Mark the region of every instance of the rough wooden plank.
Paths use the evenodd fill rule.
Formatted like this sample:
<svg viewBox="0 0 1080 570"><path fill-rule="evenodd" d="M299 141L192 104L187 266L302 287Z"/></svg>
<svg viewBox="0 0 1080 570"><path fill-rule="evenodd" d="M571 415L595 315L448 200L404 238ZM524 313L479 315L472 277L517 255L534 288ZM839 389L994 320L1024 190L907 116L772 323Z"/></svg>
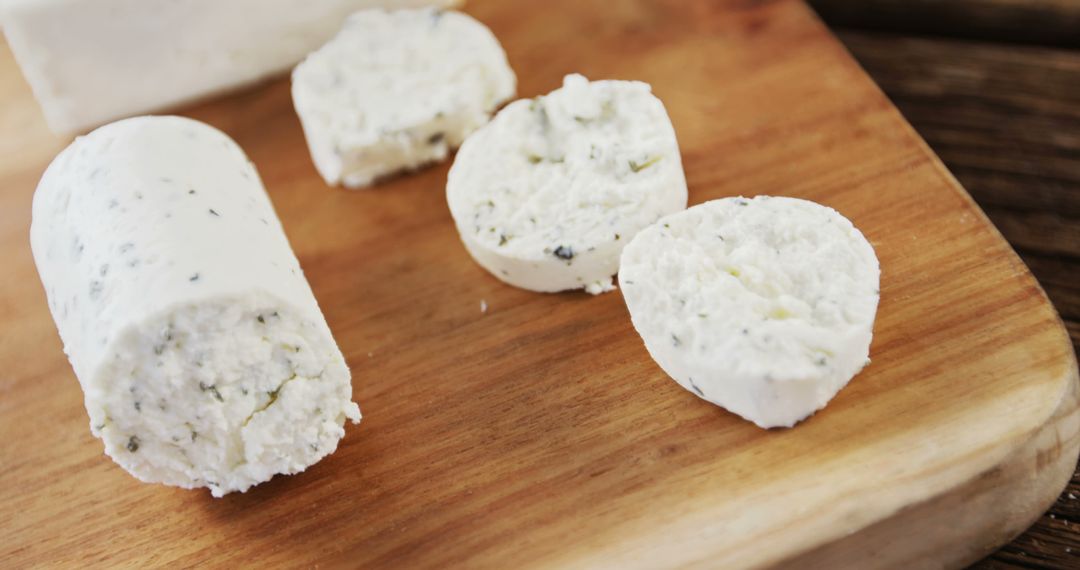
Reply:
<svg viewBox="0 0 1080 570"><path fill-rule="evenodd" d="M1075 347L1080 347L1080 52L842 31L840 38L963 184L1029 266L1065 320ZM1080 470L1050 511L1025 534L977 566L981 568L1076 568L1080 563Z"/></svg>
<svg viewBox="0 0 1080 570"><path fill-rule="evenodd" d="M866 0L855 2L847 0L809 0L811 4L830 25L914 34L931 34L951 37L1070 46L1080 46L1080 3L1070 0Z"/></svg>

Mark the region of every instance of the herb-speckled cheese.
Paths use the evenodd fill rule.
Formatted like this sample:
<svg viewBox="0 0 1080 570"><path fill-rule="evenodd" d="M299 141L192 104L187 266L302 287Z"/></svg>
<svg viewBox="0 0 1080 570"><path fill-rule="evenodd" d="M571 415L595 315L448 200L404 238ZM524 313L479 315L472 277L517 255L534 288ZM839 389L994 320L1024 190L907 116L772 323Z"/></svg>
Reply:
<svg viewBox="0 0 1080 570"><path fill-rule="evenodd" d="M612 290L612 277L617 271L621 250L642 228L666 215L686 208L687 190L675 133L662 102L652 95L649 84L631 81L590 81L577 74L565 76L563 87L536 99L515 101L499 112L490 123L473 134L462 146L448 175L447 201L463 243L475 261L504 282L533 291L550 292L583 288L594 294Z"/></svg>
<svg viewBox="0 0 1080 570"><path fill-rule="evenodd" d="M793 425L820 409L866 365L879 296L879 264L870 244L852 223L831 208L800 199L761 196L753 199L731 198L711 201L664 218L641 233L624 249L618 278L634 324L651 356L667 374L687 390L765 428Z"/></svg>
<svg viewBox="0 0 1080 570"><path fill-rule="evenodd" d="M469 134L487 122L496 108L515 94L516 79L503 50L490 30L469 16L458 12L428 9L395 11L367 10L351 15L342 30L329 42L295 68L292 78L292 96L317 170L329 184L342 184L351 188L367 186L379 178L445 158L451 148L456 148Z"/></svg>
<svg viewBox="0 0 1080 570"><path fill-rule="evenodd" d="M409 8L458 5L460 0L6 0L0 3L0 17L7 40L51 127L56 133L78 132L121 117L145 113L249 83L289 69L333 35L349 13L366 8Z"/></svg>
<svg viewBox="0 0 1080 570"><path fill-rule="evenodd" d="M245 490L280 473L298 473L336 449L346 419L360 420L359 408L351 400L350 373L294 255L253 165L229 137L206 124L178 117L140 117L109 124L79 138L56 157L43 176L34 197L30 245L67 355L81 384L93 434L104 441L106 454L139 479L187 488L208 487L215 496Z"/></svg>

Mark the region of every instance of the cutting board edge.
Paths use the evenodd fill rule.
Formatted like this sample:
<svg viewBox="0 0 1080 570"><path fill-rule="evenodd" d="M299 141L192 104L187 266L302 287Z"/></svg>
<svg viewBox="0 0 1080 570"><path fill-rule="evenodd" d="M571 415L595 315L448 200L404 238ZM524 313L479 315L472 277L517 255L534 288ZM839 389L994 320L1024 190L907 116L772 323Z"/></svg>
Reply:
<svg viewBox="0 0 1080 570"><path fill-rule="evenodd" d="M1080 375L1070 343L1062 397L1051 416L998 463L948 490L907 506L889 516L837 540L823 544L764 567L785 568L826 569L858 559L864 570L915 567L959 568L974 563L1021 534L1051 506L1068 484L1080 457Z"/></svg>
<svg viewBox="0 0 1080 570"><path fill-rule="evenodd" d="M1042 424L1033 430L997 463L945 491L911 504L850 534L789 556L778 562L765 564L763 568L833 568L843 563L859 559L864 569L914 567L960 568L976 562L1023 533L1050 507L1067 486L1080 458L1080 370L1070 337L1057 311L1040 283L997 227L931 147L874 81L869 80L879 97L887 102L896 122L920 148L937 175L994 236L1013 266L1019 270L1016 278L1028 281L1036 290L1045 310L1049 310L1064 363L1062 373L1063 389L1057 405ZM803 4L817 22L843 50L846 56L869 79L869 75L853 55L808 5ZM918 528L926 519L938 522L936 534L927 534Z"/></svg>

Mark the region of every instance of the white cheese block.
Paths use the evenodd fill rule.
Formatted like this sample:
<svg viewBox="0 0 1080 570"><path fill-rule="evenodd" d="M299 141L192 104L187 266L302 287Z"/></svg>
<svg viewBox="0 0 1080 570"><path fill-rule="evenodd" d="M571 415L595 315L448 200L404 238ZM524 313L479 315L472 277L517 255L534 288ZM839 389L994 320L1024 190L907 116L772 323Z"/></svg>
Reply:
<svg viewBox="0 0 1080 570"><path fill-rule="evenodd" d="M800 199L761 196L753 199L731 198L711 201L667 217L642 232L624 249L618 278L634 325L654 361L683 388L764 428L793 425L822 408L867 362L879 295L879 265L871 245L849 221L833 209Z"/></svg>
<svg viewBox="0 0 1080 570"><path fill-rule="evenodd" d="M253 82L287 70L332 36L350 12L375 7L451 6L461 3L454 0L151 0L8 0L0 9L7 41L42 107L50 128L58 133L80 132L114 119L145 113Z"/></svg>
<svg viewBox="0 0 1080 570"><path fill-rule="evenodd" d="M460 145L466 136L488 121L496 108L515 94L516 79L502 48L488 27L460 12L426 9L393 11L369 10L353 14L335 37L297 66L292 75L292 95L316 168L328 184L355 188L369 185L378 178L446 158L449 150Z"/></svg>
<svg viewBox="0 0 1080 570"><path fill-rule="evenodd" d="M34 195L30 244L64 348L82 387L93 434L103 440L107 454L140 480L188 488L209 487L214 496L245 490L280 473L298 473L335 450L347 419L359 421L359 408L351 400L350 373L301 270L252 163L229 137L206 124L178 117L140 117L109 124L73 141L48 167Z"/></svg>
<svg viewBox="0 0 1080 570"><path fill-rule="evenodd" d="M687 189L674 130L661 101L652 95L649 84L631 81L590 81L577 74L565 76L563 87L537 99L514 101L463 144L448 175L447 201L463 243L476 262L507 283L530 290L549 292L584 288L592 294L613 290L612 277L617 271L621 250L641 229L663 216L686 208Z"/></svg>

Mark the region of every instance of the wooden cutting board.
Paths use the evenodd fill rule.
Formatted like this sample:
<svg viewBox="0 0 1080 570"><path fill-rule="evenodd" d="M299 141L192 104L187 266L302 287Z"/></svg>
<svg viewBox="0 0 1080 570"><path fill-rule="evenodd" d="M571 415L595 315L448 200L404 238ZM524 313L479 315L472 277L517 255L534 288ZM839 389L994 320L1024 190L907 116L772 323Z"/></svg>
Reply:
<svg viewBox="0 0 1080 570"><path fill-rule="evenodd" d="M474 264L459 243L444 201L445 163L359 193L326 188L312 168L284 79L178 112L225 129L256 163L350 367L365 420L349 428L338 452L299 476L279 477L244 494L213 500L208 493L140 484L107 459L90 434L78 384L64 358L27 245L31 195L46 164L69 141L49 135L6 47L0 54L0 420L0 566L133 566L483 568L564 567L955 567L976 560L1028 526L1059 493L1076 463L1080 438L1076 359L1058 318L1037 283L964 191L814 15L799 1L474 2L467 9L494 30L508 51L524 97L550 91L567 72L649 81L670 112L682 147L692 204L723 196L771 194L808 198L834 207L854 221L874 244L882 264L882 297L869 366L822 412L791 430L762 430L684 392L651 361L629 320L621 295L535 294L503 285Z"/></svg>

